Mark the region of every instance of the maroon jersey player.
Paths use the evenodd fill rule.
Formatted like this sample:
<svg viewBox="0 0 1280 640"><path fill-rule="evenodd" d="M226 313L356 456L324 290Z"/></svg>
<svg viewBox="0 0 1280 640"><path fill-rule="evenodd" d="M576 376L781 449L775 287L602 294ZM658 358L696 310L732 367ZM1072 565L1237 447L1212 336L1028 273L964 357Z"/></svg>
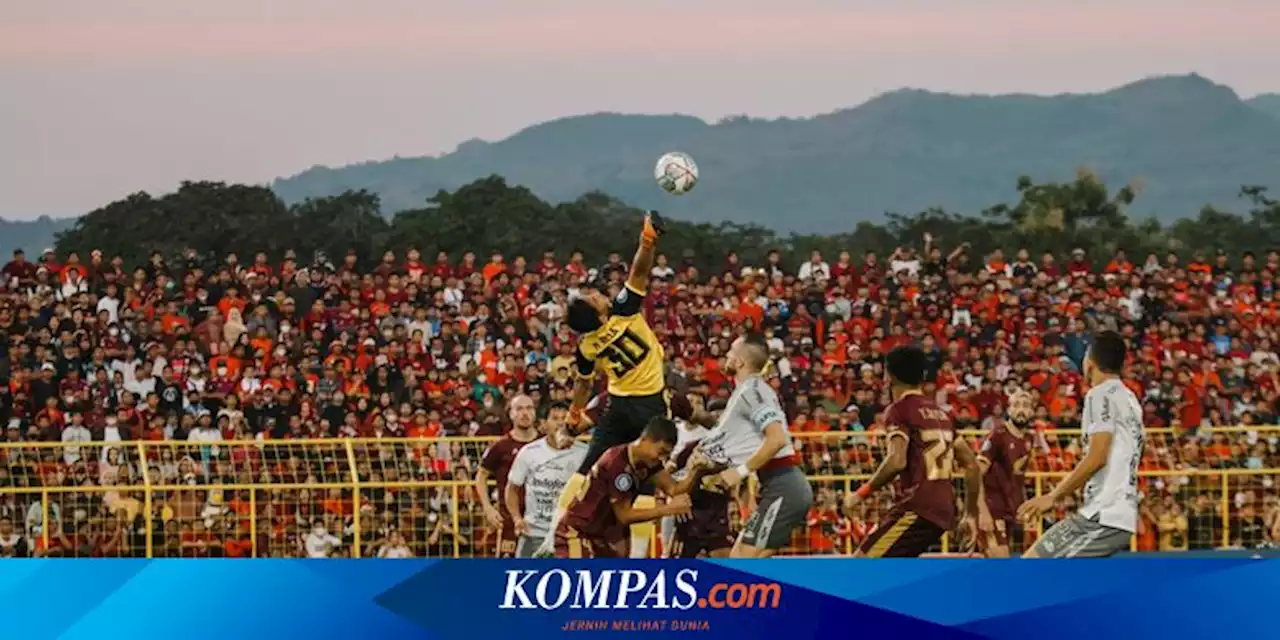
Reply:
<svg viewBox="0 0 1280 640"><path fill-rule="evenodd" d="M894 401L887 409L884 420L888 434L888 454L871 479L846 498L846 509L852 511L858 501L895 479L895 504L858 549L858 555L866 557L917 557L926 552L955 524L955 491L953 483L953 468L957 460L964 472L966 487L966 516L971 522L977 519L980 472L974 453L963 439L956 438L956 430L948 414L919 390L927 363L925 353L917 346L902 346L892 350L885 359Z"/></svg>
<svg viewBox="0 0 1280 640"><path fill-rule="evenodd" d="M671 545L666 551L667 557L696 558L704 554L708 557L728 557L735 541L729 517L729 510L733 497L729 491L705 481L694 486L690 492L691 510L689 515L675 522ZM702 437L699 436L685 441L668 466L668 470L684 468L691 459ZM722 472L725 466L707 468L703 473L709 476Z"/></svg>
<svg viewBox="0 0 1280 640"><path fill-rule="evenodd" d="M1009 396L1007 414L1008 418L992 429L982 444L978 460L983 475L978 544L987 557L1008 557L1012 546L1021 547L1022 532L1016 518L1017 510L1025 499L1025 471L1032 447L1031 420L1034 416L1034 400L1029 393L1019 390Z"/></svg>
<svg viewBox="0 0 1280 640"><path fill-rule="evenodd" d="M702 476L700 471L705 465L705 460L694 460L694 470L678 483L663 466L675 446L678 431L675 424L667 418L659 417L650 420L640 438L631 443L609 448L594 464L584 484L572 498L555 531L555 556L561 558L626 557L631 524L653 521L669 515L684 515L689 512L690 502L687 493ZM671 498L667 504L650 508L638 508L633 505L642 485L651 480L656 488Z"/></svg>
<svg viewBox="0 0 1280 640"><path fill-rule="evenodd" d="M504 500L492 501L488 484L491 479L496 483L497 496L505 495L506 486L511 467L521 448L538 438L536 411L533 401L529 396L519 395L512 399L508 406L512 427L510 431L492 444L484 453L475 478L475 485L487 524L497 533L495 552L498 557L507 558L514 557L518 537L514 525L514 520L507 511Z"/></svg>

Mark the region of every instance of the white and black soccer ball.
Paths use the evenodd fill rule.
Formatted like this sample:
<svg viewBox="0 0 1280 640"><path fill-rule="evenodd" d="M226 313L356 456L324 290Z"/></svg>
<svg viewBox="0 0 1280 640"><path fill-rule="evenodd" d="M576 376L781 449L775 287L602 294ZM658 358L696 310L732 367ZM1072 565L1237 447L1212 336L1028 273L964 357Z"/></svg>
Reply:
<svg viewBox="0 0 1280 640"><path fill-rule="evenodd" d="M697 183L699 177L697 165L690 155L680 152L665 153L658 161L654 171L655 179L661 188L674 195L680 195L691 191Z"/></svg>

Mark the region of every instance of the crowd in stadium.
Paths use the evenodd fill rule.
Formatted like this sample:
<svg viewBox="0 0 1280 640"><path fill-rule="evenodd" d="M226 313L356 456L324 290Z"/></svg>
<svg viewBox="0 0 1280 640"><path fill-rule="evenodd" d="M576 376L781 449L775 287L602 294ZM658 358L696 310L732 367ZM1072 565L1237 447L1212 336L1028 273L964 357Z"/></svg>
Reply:
<svg viewBox="0 0 1280 640"><path fill-rule="evenodd" d="M0 459L0 555L139 555L145 546L162 556L334 555L350 553L353 501L341 483L349 462L371 483L470 481L484 444L481 440L399 445L396 439L495 436L504 431L506 399L525 392L543 407L568 398L575 343L562 321L569 296L590 276L620 287L627 265L617 256L594 268L577 252L535 256L349 254L339 263L301 263L293 253L202 261L192 253L175 264L158 255L137 269L99 251L85 256L46 251L34 261L16 251L0 279L0 330L8 339L0 354ZM671 372L708 402L731 391L720 365L731 340L745 328L763 332L774 353L777 385L810 476L870 474L878 460L877 421L888 402L882 354L908 341L920 342L931 356L929 393L936 393L963 429L984 430L999 420L1009 385L1028 387L1038 398L1039 445L1029 471L1069 471L1082 448L1078 436L1053 431L1079 427L1080 367L1093 330L1113 327L1132 341L1129 384L1144 401L1149 438L1142 466L1148 472L1138 548L1154 550L1266 545L1280 540L1280 507L1271 475L1243 471L1280 468L1280 431L1275 431L1280 362L1276 349L1280 255L1092 255L1083 248L1066 255L968 255L967 246L940 248L926 235L919 250L903 247L886 254L787 257L773 251L765 264L743 264L732 254L711 274L660 256L645 303L647 319L664 342ZM380 488L361 493L363 556L485 554L485 527L468 489L455 484L415 490ZM838 552L865 533L875 514L841 512L842 481L818 481L818 502L800 547L811 553ZM289 447L297 439L382 438L386 444L362 445L352 461L342 447ZM326 484L333 489L201 490L200 485ZM143 476L152 484L193 487L142 494ZM44 491L51 487L121 487L121 491ZM145 441L144 448L111 446L122 441Z"/></svg>

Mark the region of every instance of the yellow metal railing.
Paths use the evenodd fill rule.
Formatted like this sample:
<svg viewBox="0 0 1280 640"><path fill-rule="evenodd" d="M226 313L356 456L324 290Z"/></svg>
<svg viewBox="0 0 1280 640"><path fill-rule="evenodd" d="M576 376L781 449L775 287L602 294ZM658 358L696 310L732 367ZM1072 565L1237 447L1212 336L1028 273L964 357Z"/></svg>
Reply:
<svg viewBox="0 0 1280 640"><path fill-rule="evenodd" d="M395 531L404 536L414 555L486 556L490 535L477 511L475 485L470 478L492 438L443 438L439 439L333 439L282 441L59 443L0 443L0 495L12 500L27 517L14 528L39 540L39 551L64 555L196 556L232 554L216 544L247 543L250 557L298 552L307 527L326 520L342 530L328 532L341 541L328 554L352 557L377 556ZM1272 487L1280 487L1280 469L1225 469L1143 470L1144 485L1162 479L1179 487L1173 498L1188 514L1198 498L1212 494L1220 527L1211 547L1232 545L1232 523L1257 505L1252 496L1267 495L1262 480L1270 477ZM801 451L834 443L876 440L877 432L796 433ZM847 492L869 477L866 472L809 476L816 487ZM1029 495L1041 495L1067 471L1030 471ZM1210 430L1210 434L1279 433L1280 427L1229 427ZM1075 429L1044 432L1044 436L1070 439L1080 433ZM1173 434L1167 430L1148 430L1148 438ZM852 543L846 539L839 551L852 552ZM101 540L123 538L127 542L106 545ZM31 526L33 513L39 513L38 529ZM964 431L965 437L978 438L982 432ZM950 540L944 538L943 551L950 549Z"/></svg>

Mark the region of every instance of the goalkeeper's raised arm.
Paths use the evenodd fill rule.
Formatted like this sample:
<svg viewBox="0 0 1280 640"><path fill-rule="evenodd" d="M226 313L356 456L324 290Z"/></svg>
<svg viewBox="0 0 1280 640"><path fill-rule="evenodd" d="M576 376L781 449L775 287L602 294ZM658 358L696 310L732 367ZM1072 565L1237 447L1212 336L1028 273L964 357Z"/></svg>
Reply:
<svg viewBox="0 0 1280 640"><path fill-rule="evenodd" d="M665 222L657 212L651 211L645 215L645 222L640 237L639 245L632 261L626 286L637 293L643 294L647 293L647 287L650 279L655 257L655 249L658 238L665 230Z"/></svg>

